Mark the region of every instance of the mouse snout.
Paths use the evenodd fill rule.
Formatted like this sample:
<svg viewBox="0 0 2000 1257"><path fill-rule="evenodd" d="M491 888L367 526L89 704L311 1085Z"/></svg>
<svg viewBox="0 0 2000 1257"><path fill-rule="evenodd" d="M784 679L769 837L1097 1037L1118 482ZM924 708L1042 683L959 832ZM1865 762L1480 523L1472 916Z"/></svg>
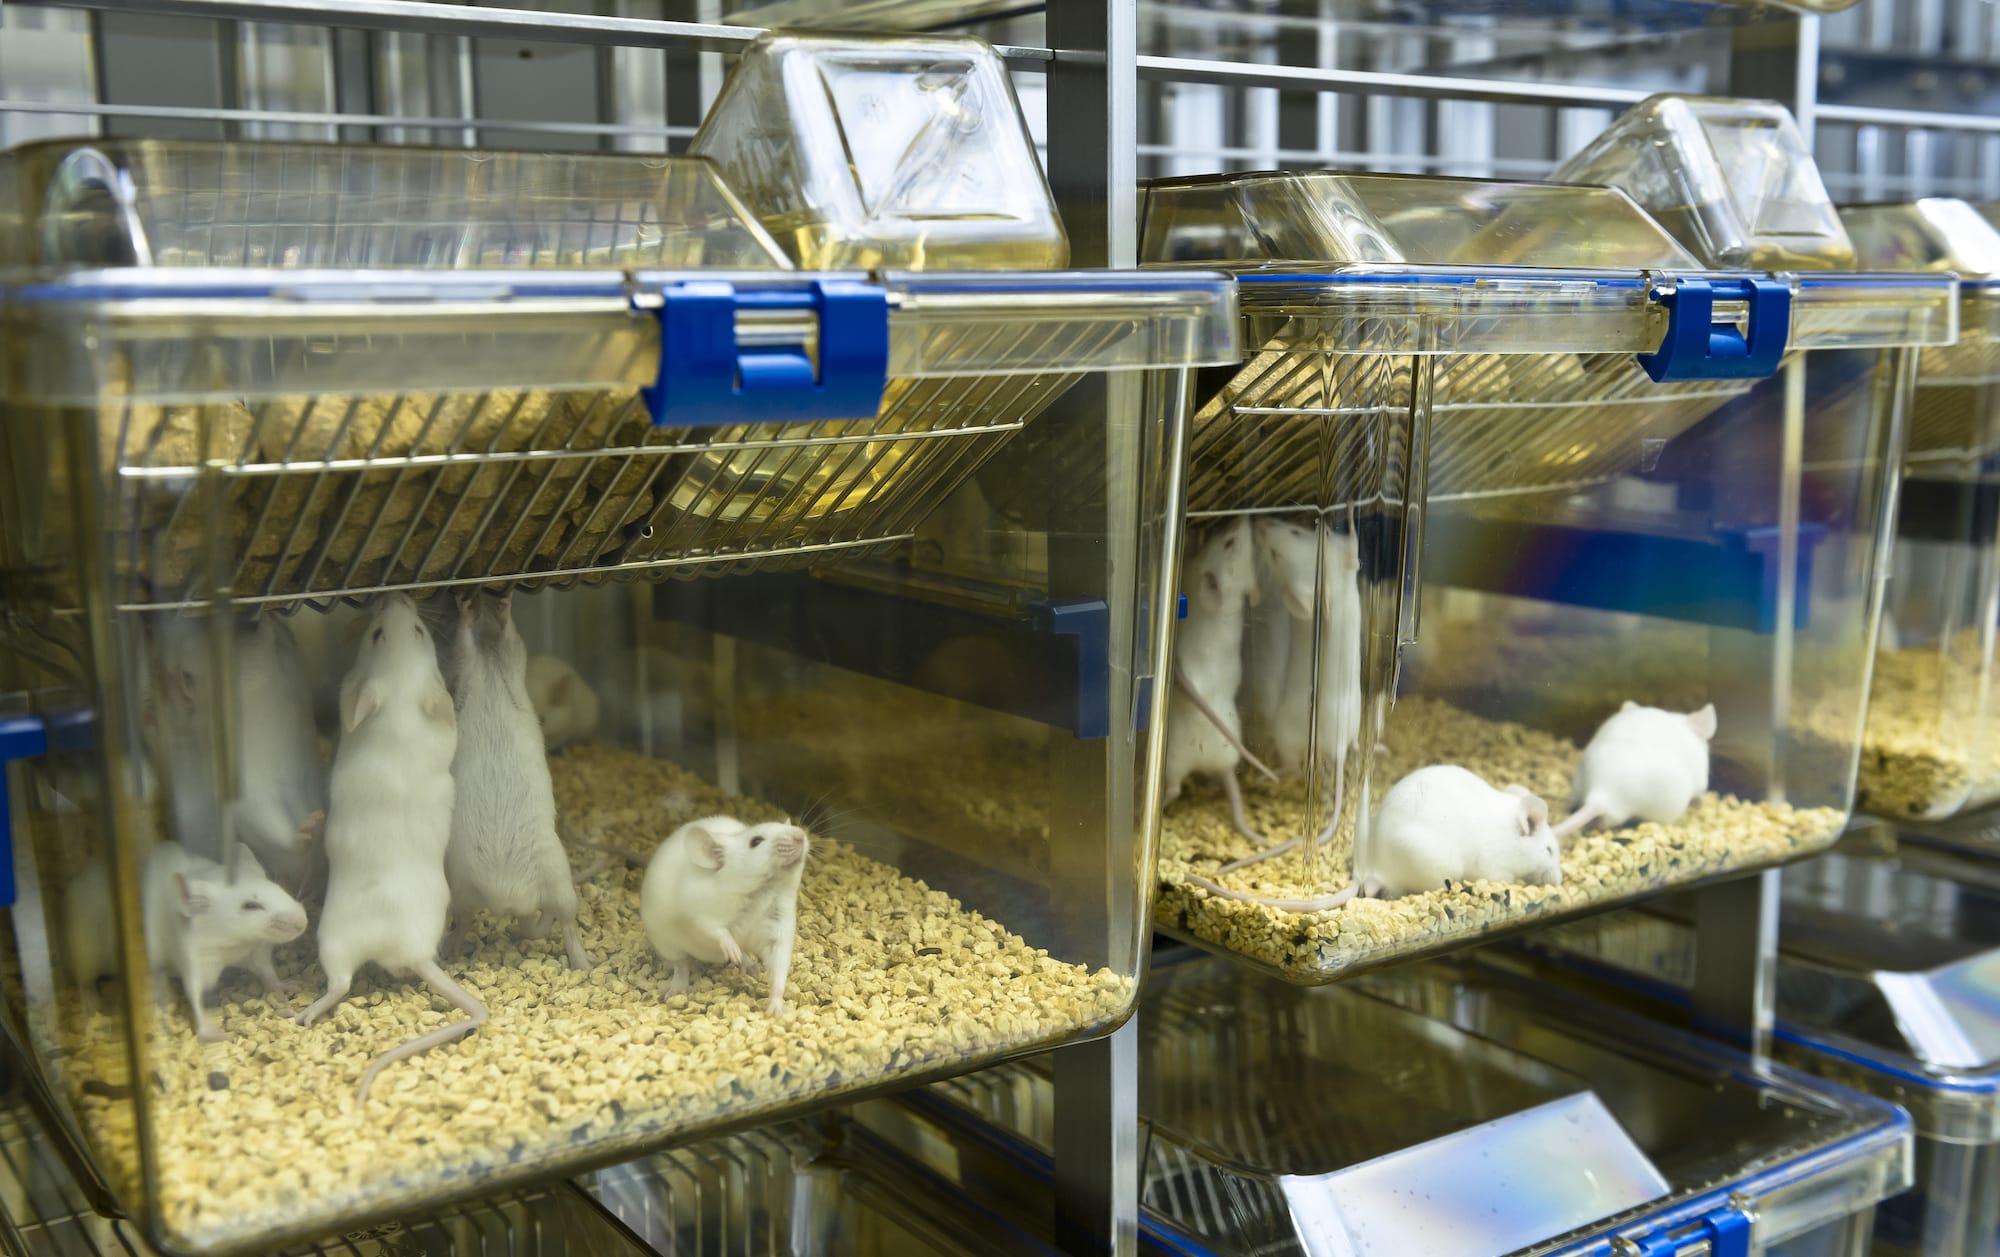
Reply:
<svg viewBox="0 0 2000 1257"><path fill-rule="evenodd" d="M306 910L301 906L295 906L289 909L273 913L267 928L268 935L276 942L289 942L303 934L308 924Z"/></svg>
<svg viewBox="0 0 2000 1257"><path fill-rule="evenodd" d="M803 829L794 827L784 830L775 840L776 852L783 864L788 866L798 863L805 855L808 845L808 836Z"/></svg>

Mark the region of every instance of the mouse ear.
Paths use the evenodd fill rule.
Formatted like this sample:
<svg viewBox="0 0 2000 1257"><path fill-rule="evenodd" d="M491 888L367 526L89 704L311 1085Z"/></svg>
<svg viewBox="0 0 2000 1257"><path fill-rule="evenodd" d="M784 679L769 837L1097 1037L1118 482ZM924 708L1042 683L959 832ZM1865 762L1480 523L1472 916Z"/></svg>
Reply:
<svg viewBox="0 0 2000 1257"><path fill-rule="evenodd" d="M1196 600L1205 609L1213 610L1221 607L1223 599L1222 590L1219 574L1210 570L1203 572L1197 585Z"/></svg>
<svg viewBox="0 0 2000 1257"><path fill-rule="evenodd" d="M1688 716L1689 725L1697 735L1705 741L1713 739L1717 729L1717 714L1713 703L1709 703Z"/></svg>
<svg viewBox="0 0 2000 1257"><path fill-rule="evenodd" d="M425 717L445 727L456 727L455 711L451 697L442 680L438 679L427 686L421 702L421 711Z"/></svg>
<svg viewBox="0 0 2000 1257"><path fill-rule="evenodd" d="M573 701L573 694L575 683L579 678L574 672L563 672L550 685L546 695L547 704L552 707L566 706Z"/></svg>
<svg viewBox="0 0 2000 1257"><path fill-rule="evenodd" d="M341 707L343 729L350 734L380 709L380 695L372 683L364 682L358 685L351 685L343 688Z"/></svg>
<svg viewBox="0 0 2000 1257"><path fill-rule="evenodd" d="M1531 836L1539 829L1546 825L1548 820L1548 809L1545 801L1529 793L1521 798L1520 809L1520 832L1523 837Z"/></svg>
<svg viewBox="0 0 2000 1257"><path fill-rule="evenodd" d="M690 852L694 863L700 867L713 870L722 868L724 861L724 849L719 839L704 827L696 826L689 831Z"/></svg>
<svg viewBox="0 0 2000 1257"><path fill-rule="evenodd" d="M227 876L232 884L251 878L268 881L268 874L251 848L240 840L233 851Z"/></svg>
<svg viewBox="0 0 2000 1257"><path fill-rule="evenodd" d="M1630 711L1636 708L1637 704L1631 700L1627 700L1620 706L1620 712Z"/></svg>
<svg viewBox="0 0 2000 1257"><path fill-rule="evenodd" d="M208 912L211 899L209 884L199 879L191 880L177 871L174 875L174 886L183 915L190 917Z"/></svg>

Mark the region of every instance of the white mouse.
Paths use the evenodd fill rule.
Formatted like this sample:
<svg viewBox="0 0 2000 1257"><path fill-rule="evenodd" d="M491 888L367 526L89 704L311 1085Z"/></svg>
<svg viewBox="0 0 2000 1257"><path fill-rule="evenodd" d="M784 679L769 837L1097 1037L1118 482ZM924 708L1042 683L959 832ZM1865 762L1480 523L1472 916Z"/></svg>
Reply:
<svg viewBox="0 0 2000 1257"><path fill-rule="evenodd" d="M537 938L552 925L560 926L570 965L580 970L591 967L577 934L578 900L569 863L556 830L553 790L542 734L526 685L527 649L511 619L511 594L495 598L466 592L458 597L459 619L450 686L456 702L457 742L451 769L455 792L445 867L457 929L463 931L476 911L535 918L529 934Z"/></svg>
<svg viewBox="0 0 2000 1257"><path fill-rule="evenodd" d="M553 750L587 738L596 730L600 719L600 702L596 693L568 661L553 656L537 655L526 659L525 689L541 722L541 733L546 750Z"/></svg>
<svg viewBox="0 0 2000 1257"><path fill-rule="evenodd" d="M372 962L393 974L418 976L469 1016L398 1045L373 1059L362 1079L357 1102L365 1102L371 1080L388 1064L469 1034L488 1018L484 1005L441 970L436 956L446 925L451 896L444 869L455 797L451 768L458 740L454 707L439 669L432 635L408 595L396 594L382 601L360 641L358 655L341 688L342 735L335 754L325 841L329 870L327 895L318 932L319 958L329 989L297 1019L308 1026L344 999L359 966Z"/></svg>
<svg viewBox="0 0 2000 1257"><path fill-rule="evenodd" d="M307 912L288 892L267 877L251 851L239 852L234 878L217 862L190 853L175 842L161 842L149 853L143 875L145 943L157 995L164 999L168 975L178 978L187 999L198 1038L205 1043L227 1040L227 1031L209 1021L203 1002L227 968L244 968L256 976L270 996L283 997L292 991L274 972L273 948L300 936L307 927Z"/></svg>
<svg viewBox="0 0 2000 1257"><path fill-rule="evenodd" d="M1717 729L1717 714L1712 703L1692 713L1671 712L1627 702L1600 726L1584 750L1572 787L1572 814L1554 830L1563 841L1597 821L1613 827L1635 820L1675 823L1708 788L1710 763L1709 744Z"/></svg>
<svg viewBox="0 0 2000 1257"><path fill-rule="evenodd" d="M1365 864L1356 870L1355 884L1314 900L1280 900L1225 888L1199 876L1188 879L1221 897L1266 904L1294 912L1320 912L1342 905L1359 893L1373 897L1394 898L1442 888L1446 882L1480 880L1554 886L1561 885L1560 846L1548 824L1546 803L1518 785L1497 790L1473 773L1455 765L1436 765L1413 771L1388 791L1372 823Z"/></svg>
<svg viewBox="0 0 2000 1257"><path fill-rule="evenodd" d="M282 618L268 613L234 627L234 711L239 796L227 810L236 835L279 880L299 890L311 874L326 805L326 785L304 661L292 631ZM215 790L212 656L206 623L176 617L162 623L156 636L146 720L169 787L176 838L192 853L223 860L223 812Z"/></svg>
<svg viewBox="0 0 2000 1257"><path fill-rule="evenodd" d="M1362 720L1361 661L1363 632L1358 541L1350 508L1349 531L1343 534L1323 526L1312 528L1279 518L1260 518L1253 529L1260 571L1283 610L1288 641L1274 703L1263 715L1281 770L1305 771L1313 737L1317 735L1317 768L1332 785L1326 821L1314 841L1324 843L1333 836L1344 804L1344 779L1349 753L1360 737ZM1227 871L1274 857L1300 845L1304 838L1293 838L1222 867Z"/></svg>
<svg viewBox="0 0 2000 1257"><path fill-rule="evenodd" d="M1264 838L1249 827L1234 770L1245 759L1237 700L1243 672L1242 650L1245 608L1257 595L1249 521L1239 518L1215 530L1183 563L1182 583L1189 597L1189 612L1177 631L1174 649L1174 685L1167 713L1163 807L1176 801L1189 774L1200 772L1219 777L1229 800L1233 822L1239 832L1261 844Z"/></svg>
<svg viewBox="0 0 2000 1257"><path fill-rule="evenodd" d="M252 851L239 852L233 877L220 863L189 853L177 843L162 842L149 855L144 872L144 925L147 957L159 990L169 974L178 978L189 1003L198 1038L207 1043L229 1038L226 1031L208 1022L203 1000L228 967L245 968L259 979L268 994L280 998L292 992L277 976L273 962L274 947L299 937L307 927L307 912L289 893L267 876Z"/></svg>
<svg viewBox="0 0 2000 1257"><path fill-rule="evenodd" d="M684 824L660 844L647 867L640 894L640 914L647 936L662 958L673 966L663 998L688 991L693 960L711 964L728 961L753 973L759 960L770 976L769 1013L784 1015L784 995L797 929L797 900L809 846L808 834L800 827L772 821L748 827L728 816L714 816Z"/></svg>

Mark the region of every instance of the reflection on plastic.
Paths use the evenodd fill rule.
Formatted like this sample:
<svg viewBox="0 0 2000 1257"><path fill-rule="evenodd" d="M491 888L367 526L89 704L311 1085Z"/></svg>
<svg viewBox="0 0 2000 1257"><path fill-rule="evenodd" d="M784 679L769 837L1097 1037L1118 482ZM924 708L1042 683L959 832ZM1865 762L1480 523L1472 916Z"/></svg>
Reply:
<svg viewBox="0 0 2000 1257"><path fill-rule="evenodd" d="M1428 1257L1478 1257L1520 1249L1667 1195L1670 1186L1593 1093L1579 1093L1387 1155L1330 1175L1286 1178L1281 1183L1304 1249L1312 1257L1354 1257L1359 1254L1423 1253Z"/></svg>
<svg viewBox="0 0 2000 1257"><path fill-rule="evenodd" d="M1923 973L1876 972L1874 978L1916 1056L1929 1064L1949 1068L1985 1068L2000 1058L2000 950L1966 958Z"/></svg>

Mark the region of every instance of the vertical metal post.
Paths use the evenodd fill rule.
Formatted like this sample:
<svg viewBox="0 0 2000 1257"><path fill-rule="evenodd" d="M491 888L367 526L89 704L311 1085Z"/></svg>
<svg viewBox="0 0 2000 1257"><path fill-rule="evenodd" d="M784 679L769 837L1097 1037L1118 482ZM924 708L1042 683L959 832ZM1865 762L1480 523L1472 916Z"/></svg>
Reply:
<svg viewBox="0 0 2000 1257"><path fill-rule="evenodd" d="M1048 72L1048 115L1068 124L1049 128L1048 173L1069 235L1073 266L1130 266L1136 263L1137 29L1135 0L1073 0L1048 7L1045 27L1054 58ZM1138 1155L1136 1022L1105 1038L1055 1053L1054 1234L1058 1246L1071 1254L1134 1254L1137 1249ZM1117 544L1106 518L1100 527L1053 529L1049 540L1051 596L1103 588L1109 566L1103 543ZM1116 838L1113 825L1132 830L1132 799L1111 797L1107 785L1118 776L1107 771L1056 784L1068 802L1083 807ZM1063 403L1111 416L1138 406L1142 381L1126 374L1082 382ZM1073 880L1056 870L1056 894L1091 894L1096 903L1078 902L1078 910L1103 915L1107 906L1081 869ZM1137 441L1138 423L1104 425L1107 442ZM1107 449L1107 467L1137 466L1121 449ZM1126 648L1111 658L1130 658L1130 615L1126 615ZM1114 714L1129 709L1114 701Z"/></svg>
<svg viewBox="0 0 2000 1257"><path fill-rule="evenodd" d="M1758 1058L1767 1057L1773 1022L1780 871L1770 870L1702 889L1695 896L1696 970L1693 994L1693 1018L1696 1029L1747 1048Z"/></svg>
<svg viewBox="0 0 2000 1257"><path fill-rule="evenodd" d="M1729 79L1731 91L1738 95L1774 98L1787 106L1794 113L1810 151L1815 139L1820 31L1820 19L1815 15L1801 15L1740 23L1731 28Z"/></svg>

